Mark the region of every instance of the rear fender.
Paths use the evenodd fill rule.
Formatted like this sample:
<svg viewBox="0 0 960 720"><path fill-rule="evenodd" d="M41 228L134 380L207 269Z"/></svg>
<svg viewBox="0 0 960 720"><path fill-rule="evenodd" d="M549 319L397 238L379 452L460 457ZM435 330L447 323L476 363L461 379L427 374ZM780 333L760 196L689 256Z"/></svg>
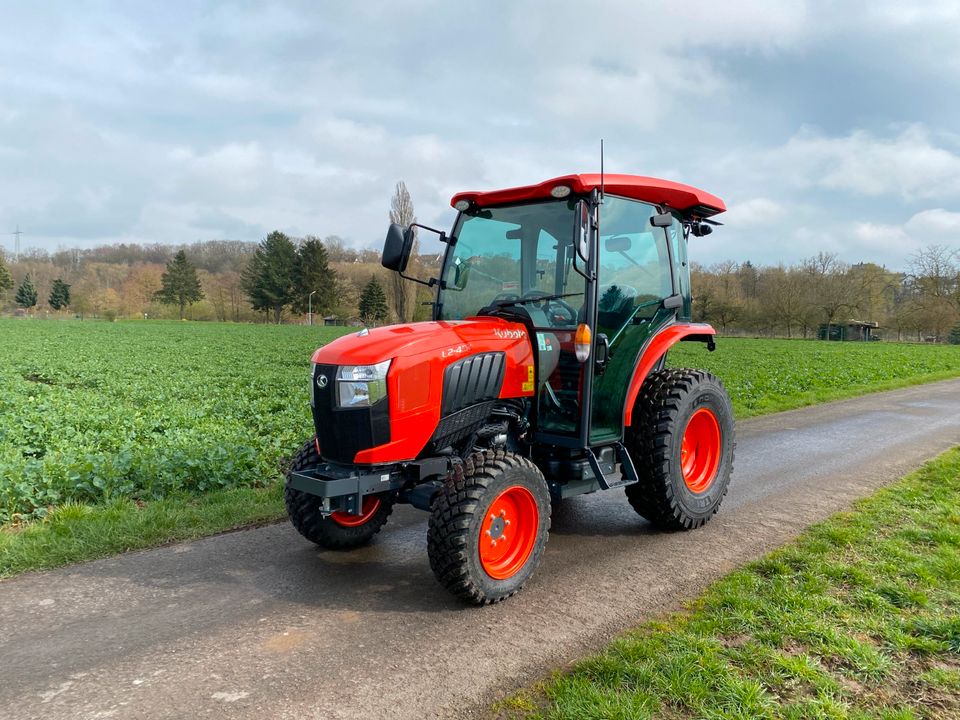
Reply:
<svg viewBox="0 0 960 720"><path fill-rule="evenodd" d="M708 347L712 345L716 331L711 325L704 323L674 323L665 327L650 339L641 354L629 386L624 411L624 427L632 425L632 413L635 402L644 382L652 370L671 347L681 341L699 341L708 343Z"/></svg>

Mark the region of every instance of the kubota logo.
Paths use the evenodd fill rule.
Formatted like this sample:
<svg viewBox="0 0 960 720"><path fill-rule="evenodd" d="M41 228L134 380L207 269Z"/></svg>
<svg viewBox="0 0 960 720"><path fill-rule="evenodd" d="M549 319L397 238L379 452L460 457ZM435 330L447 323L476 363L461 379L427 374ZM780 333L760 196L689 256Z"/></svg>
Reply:
<svg viewBox="0 0 960 720"><path fill-rule="evenodd" d="M318 387L322 389L326 387L328 383L328 379L326 375L322 374L318 376L316 381Z"/></svg>

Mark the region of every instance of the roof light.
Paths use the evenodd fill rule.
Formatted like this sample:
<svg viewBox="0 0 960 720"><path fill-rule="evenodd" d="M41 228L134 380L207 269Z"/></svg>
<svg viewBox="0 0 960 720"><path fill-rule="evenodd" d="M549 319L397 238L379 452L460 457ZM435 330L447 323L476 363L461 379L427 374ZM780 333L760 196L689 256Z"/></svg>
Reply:
<svg viewBox="0 0 960 720"><path fill-rule="evenodd" d="M589 357L591 349L591 331L588 325L581 323L577 328L575 338L575 352L577 360L582 363L586 362Z"/></svg>
<svg viewBox="0 0 960 720"><path fill-rule="evenodd" d="M551 196L558 199L567 197L571 192L571 188L566 185L557 185L552 188L550 192Z"/></svg>
<svg viewBox="0 0 960 720"><path fill-rule="evenodd" d="M465 212L469 209L471 204L469 200L465 199L461 199L456 201L454 205L455 209L461 212Z"/></svg>

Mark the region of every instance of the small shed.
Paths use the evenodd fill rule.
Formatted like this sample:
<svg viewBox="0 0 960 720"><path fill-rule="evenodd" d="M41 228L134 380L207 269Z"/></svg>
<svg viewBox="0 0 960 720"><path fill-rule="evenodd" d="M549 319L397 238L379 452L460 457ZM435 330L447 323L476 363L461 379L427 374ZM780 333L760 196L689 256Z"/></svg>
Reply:
<svg viewBox="0 0 960 720"><path fill-rule="evenodd" d="M818 338L822 340L841 341L870 341L880 339L873 334L879 327L879 323L857 320L849 320L844 322L819 325Z"/></svg>

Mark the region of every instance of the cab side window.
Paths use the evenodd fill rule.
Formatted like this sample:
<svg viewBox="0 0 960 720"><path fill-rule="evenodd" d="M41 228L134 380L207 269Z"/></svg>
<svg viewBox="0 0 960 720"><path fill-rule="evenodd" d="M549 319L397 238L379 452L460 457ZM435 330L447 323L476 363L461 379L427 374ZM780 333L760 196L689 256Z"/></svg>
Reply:
<svg viewBox="0 0 960 720"><path fill-rule="evenodd" d="M673 294L673 290L667 234L663 228L653 227L649 221L656 212L654 205L607 195L600 212L600 252L599 256L601 285L598 290L598 323L602 332L614 335L628 323L638 318L651 317L656 311L658 301Z"/></svg>

